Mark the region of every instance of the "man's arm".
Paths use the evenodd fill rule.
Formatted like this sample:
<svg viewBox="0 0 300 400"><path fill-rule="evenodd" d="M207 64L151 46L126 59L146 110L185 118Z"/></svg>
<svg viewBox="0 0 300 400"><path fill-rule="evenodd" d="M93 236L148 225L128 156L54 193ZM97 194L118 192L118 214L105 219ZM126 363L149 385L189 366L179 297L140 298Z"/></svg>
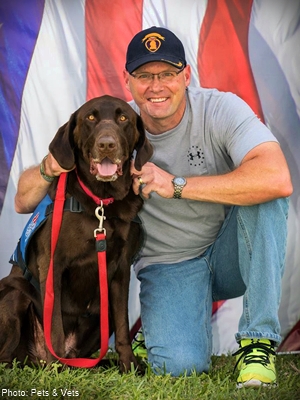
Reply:
<svg viewBox="0 0 300 400"><path fill-rule="evenodd" d="M290 175L286 160L278 143L274 142L266 142L255 147L245 156L240 166L233 171L224 175L210 176L186 177L187 183L182 192L182 198L201 201L233 205L252 205L270 201L277 198L290 196L293 189ZM148 198L151 192L156 192L161 196L167 198L173 198L174 188L172 182L174 175L162 170L151 163L147 163L140 172L132 168L132 173L136 176L142 177L142 181L146 184L142 189L142 193L145 198ZM136 194L140 193L139 192L140 181L135 177L133 187Z"/></svg>
<svg viewBox="0 0 300 400"><path fill-rule="evenodd" d="M28 169L24 171L20 177L18 184L17 192L15 196L15 208L16 212L21 213L28 213L33 212L38 203L43 199L47 192L49 188L51 182L49 182L43 178L40 172L40 165L33 167ZM63 172L68 172L61 168L55 159L50 153L44 161L43 166L45 175L50 177L59 176Z"/></svg>

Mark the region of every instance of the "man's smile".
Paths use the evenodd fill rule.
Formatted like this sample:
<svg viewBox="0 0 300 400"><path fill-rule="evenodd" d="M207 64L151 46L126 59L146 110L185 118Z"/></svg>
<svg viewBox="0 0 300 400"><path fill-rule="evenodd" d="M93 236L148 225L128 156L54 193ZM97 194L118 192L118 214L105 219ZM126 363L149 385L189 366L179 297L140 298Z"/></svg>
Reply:
<svg viewBox="0 0 300 400"><path fill-rule="evenodd" d="M164 97L160 98L149 98L148 100L153 103L158 103L165 102L167 99L167 97Z"/></svg>

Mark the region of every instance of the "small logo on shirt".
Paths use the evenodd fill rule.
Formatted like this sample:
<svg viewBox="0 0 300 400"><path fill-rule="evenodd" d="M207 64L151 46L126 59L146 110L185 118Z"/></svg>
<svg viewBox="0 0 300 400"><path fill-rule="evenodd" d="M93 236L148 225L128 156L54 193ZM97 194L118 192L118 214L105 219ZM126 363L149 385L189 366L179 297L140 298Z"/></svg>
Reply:
<svg viewBox="0 0 300 400"><path fill-rule="evenodd" d="M200 147L198 146L191 146L188 151L188 152L187 156L189 161L189 165L194 166L201 166L204 162L205 156L204 158L204 153Z"/></svg>

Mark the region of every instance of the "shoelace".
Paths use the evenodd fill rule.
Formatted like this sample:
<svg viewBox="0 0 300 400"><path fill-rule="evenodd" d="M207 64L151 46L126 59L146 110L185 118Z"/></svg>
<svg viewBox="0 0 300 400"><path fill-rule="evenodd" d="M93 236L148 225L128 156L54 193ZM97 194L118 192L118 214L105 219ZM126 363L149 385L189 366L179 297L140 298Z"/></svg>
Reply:
<svg viewBox="0 0 300 400"><path fill-rule="evenodd" d="M276 355L272 345L263 343L255 342L257 343L252 343L244 347L242 347L236 352L232 355L235 356L241 354L236 363L234 368L234 372L235 370L242 358L244 358L244 363L246 364L255 363L259 363L265 366L269 365L270 364L269 357L271 355ZM264 354L251 354L254 349L258 350Z"/></svg>
<svg viewBox="0 0 300 400"><path fill-rule="evenodd" d="M135 346L132 349L133 351L137 349L138 347L143 346L145 347L145 340L143 339L139 340L137 339L140 333L141 335L142 331L139 330L136 335L133 342L134 342Z"/></svg>

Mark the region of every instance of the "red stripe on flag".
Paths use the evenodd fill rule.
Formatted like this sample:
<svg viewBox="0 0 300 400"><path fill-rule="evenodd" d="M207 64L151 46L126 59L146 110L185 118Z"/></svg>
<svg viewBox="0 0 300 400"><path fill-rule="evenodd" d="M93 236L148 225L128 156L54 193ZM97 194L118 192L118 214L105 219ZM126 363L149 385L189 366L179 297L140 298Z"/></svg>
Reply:
<svg viewBox="0 0 300 400"><path fill-rule="evenodd" d="M233 92L246 101L256 114L263 120L263 115L253 75L251 70L248 51L248 35L252 4L253 0L209 0L201 29L198 56L198 67L201 86L204 87L216 88L222 91L229 91Z"/></svg>
<svg viewBox="0 0 300 400"><path fill-rule="evenodd" d="M134 35L142 29L142 18L143 2L132 0L116 0L112 1L102 0L86 0L85 12L86 32L87 70L87 100L101 95L108 94L121 98L127 101L132 97L125 87L123 80L123 71L125 64L126 51L128 44Z"/></svg>

